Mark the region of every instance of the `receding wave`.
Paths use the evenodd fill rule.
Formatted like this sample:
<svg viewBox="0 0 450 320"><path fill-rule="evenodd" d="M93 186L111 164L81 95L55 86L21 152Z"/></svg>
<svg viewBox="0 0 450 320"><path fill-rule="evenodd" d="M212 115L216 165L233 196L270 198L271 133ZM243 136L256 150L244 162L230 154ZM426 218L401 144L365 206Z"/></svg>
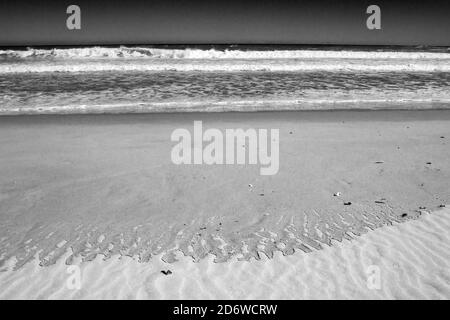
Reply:
<svg viewBox="0 0 450 320"><path fill-rule="evenodd" d="M288 72L238 72L234 73L208 72L166 72L152 73L142 71L138 72L112 72L0 74L0 114L99 113L165 112L186 112L294 110L371 109L407 109L450 108L450 73L400 73L392 72L386 73Z"/></svg>
<svg viewBox="0 0 450 320"><path fill-rule="evenodd" d="M238 112L277 111L309 111L350 110L414 110L437 109L449 109L450 105L450 98L446 99L415 99L345 99L337 100L325 99L321 100L317 99L312 100L300 99L283 99L277 100L273 99L224 101L211 100L197 101L175 101L153 102L144 102L109 104L70 105L5 108L0 108L0 115L22 115L45 114L87 114L140 113L217 112Z"/></svg>

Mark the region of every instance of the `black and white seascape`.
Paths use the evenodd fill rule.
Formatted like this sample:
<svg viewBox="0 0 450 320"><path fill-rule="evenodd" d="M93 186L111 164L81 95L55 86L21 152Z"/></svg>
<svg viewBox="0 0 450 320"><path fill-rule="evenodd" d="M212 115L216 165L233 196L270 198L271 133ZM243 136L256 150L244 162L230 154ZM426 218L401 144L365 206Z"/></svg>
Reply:
<svg viewBox="0 0 450 320"><path fill-rule="evenodd" d="M0 53L0 270L1 298L209 298L233 299L258 298L445 298L450 298L448 264L450 260L449 234L450 170L450 53L448 48L348 47L188 46L92 46L88 47L3 49Z"/></svg>

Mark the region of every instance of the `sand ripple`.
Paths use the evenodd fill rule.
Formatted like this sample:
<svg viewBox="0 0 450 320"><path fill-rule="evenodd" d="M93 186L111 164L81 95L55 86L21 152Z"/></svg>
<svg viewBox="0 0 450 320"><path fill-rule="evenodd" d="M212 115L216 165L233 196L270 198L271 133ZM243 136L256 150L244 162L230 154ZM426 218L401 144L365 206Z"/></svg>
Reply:
<svg viewBox="0 0 450 320"><path fill-rule="evenodd" d="M36 261L30 262L18 271L8 270L0 273L1 298L64 299L68 298L85 299L116 298L135 299L333 299L385 299L450 299L450 275L449 271L450 253L450 210L446 209L409 222L383 227L350 241L344 241L311 253L298 252L288 257L276 252L274 259L263 258L259 261L252 260L247 262L234 259L226 263L214 263L212 256L197 263L185 257L173 264L167 264L158 259L153 259L144 265L129 257L114 257L104 262L99 255L90 263L75 262L81 269L81 289L68 289L67 282L71 275L62 259L56 264L46 268L38 266ZM163 275L160 270L172 270L171 275ZM379 273L379 280L372 278Z"/></svg>

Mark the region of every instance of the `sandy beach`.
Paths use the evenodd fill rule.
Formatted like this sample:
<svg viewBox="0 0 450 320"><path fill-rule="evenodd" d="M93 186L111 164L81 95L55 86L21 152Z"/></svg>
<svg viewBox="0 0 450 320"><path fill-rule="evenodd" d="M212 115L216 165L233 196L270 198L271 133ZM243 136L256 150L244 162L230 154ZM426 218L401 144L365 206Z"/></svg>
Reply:
<svg viewBox="0 0 450 320"><path fill-rule="evenodd" d="M0 235L0 282L2 298L28 297L33 298L305 298L449 298L448 210L441 208L450 202L450 168L449 164L450 110L412 111L265 112L261 113L27 116L0 118ZM261 176L256 165L176 165L171 162L171 132L178 128L192 129L194 120L202 120L206 128L278 128L280 132L280 167L277 176ZM86 276L82 289L73 292L64 287L67 265L79 265ZM365 271L371 265L378 266L383 274L381 289L367 291ZM272 286L278 290L264 290L264 297L257 294L258 288ZM114 281L107 286L111 274L117 274ZM166 276L160 271L169 269L174 273ZM217 285L217 281L230 284L230 288ZM51 272L53 281L43 285Z"/></svg>
<svg viewBox="0 0 450 320"><path fill-rule="evenodd" d="M73 3L42 1L0 2L0 66L0 300L146 300L145 312L154 318L183 318L266 317L277 319L305 312L304 300L361 300L450 300L450 31L450 1L410 1L407 6L399 1L252 1L81 1ZM339 313L337 304L326 310L314 304L312 311ZM416 311L402 306L399 314ZM341 314L356 310L344 305Z"/></svg>
<svg viewBox="0 0 450 320"><path fill-rule="evenodd" d="M332 246L306 254L299 252L285 257L279 252L270 260L264 257L259 261L238 261L234 259L226 263L213 263L214 257L210 256L195 264L190 258L180 257L180 261L172 264L163 263L159 256L146 263L139 263L135 258L116 256L105 261L101 255L89 263L75 263L80 267L81 289L74 289L68 286L72 272L61 258L56 264L41 268L36 261L28 263L18 271L11 270L0 273L1 299L188 299L416 299L450 299L450 281L448 269L450 257L449 239L450 213L447 208L425 216L420 219L388 227L383 227L350 241L336 242ZM377 269L379 273L379 285L374 287L370 278ZM161 273L169 270L173 273L167 275Z"/></svg>

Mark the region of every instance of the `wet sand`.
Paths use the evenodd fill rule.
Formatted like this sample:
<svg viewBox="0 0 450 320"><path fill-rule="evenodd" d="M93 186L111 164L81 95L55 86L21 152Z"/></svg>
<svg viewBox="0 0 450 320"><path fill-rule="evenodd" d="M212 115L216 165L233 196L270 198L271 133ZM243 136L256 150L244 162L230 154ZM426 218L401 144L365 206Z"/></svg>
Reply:
<svg viewBox="0 0 450 320"><path fill-rule="evenodd" d="M180 253L198 262L211 255L216 262L272 258L278 252L287 255L318 250L346 239L350 240L379 227L418 218L425 212L436 210L441 204L450 203L450 146L450 111L433 111L321 112L293 112L145 115L85 115L0 117L0 269L6 271L12 258L16 261L12 268L19 269L36 257L41 265L52 265L62 257L68 265L80 258L86 262L101 257L131 256L141 262L149 262L154 255L166 262L174 262ZM178 128L192 130L193 120L202 120L205 128L280 128L280 169L276 176L260 176L258 165L174 165L170 159L172 131Z"/></svg>

